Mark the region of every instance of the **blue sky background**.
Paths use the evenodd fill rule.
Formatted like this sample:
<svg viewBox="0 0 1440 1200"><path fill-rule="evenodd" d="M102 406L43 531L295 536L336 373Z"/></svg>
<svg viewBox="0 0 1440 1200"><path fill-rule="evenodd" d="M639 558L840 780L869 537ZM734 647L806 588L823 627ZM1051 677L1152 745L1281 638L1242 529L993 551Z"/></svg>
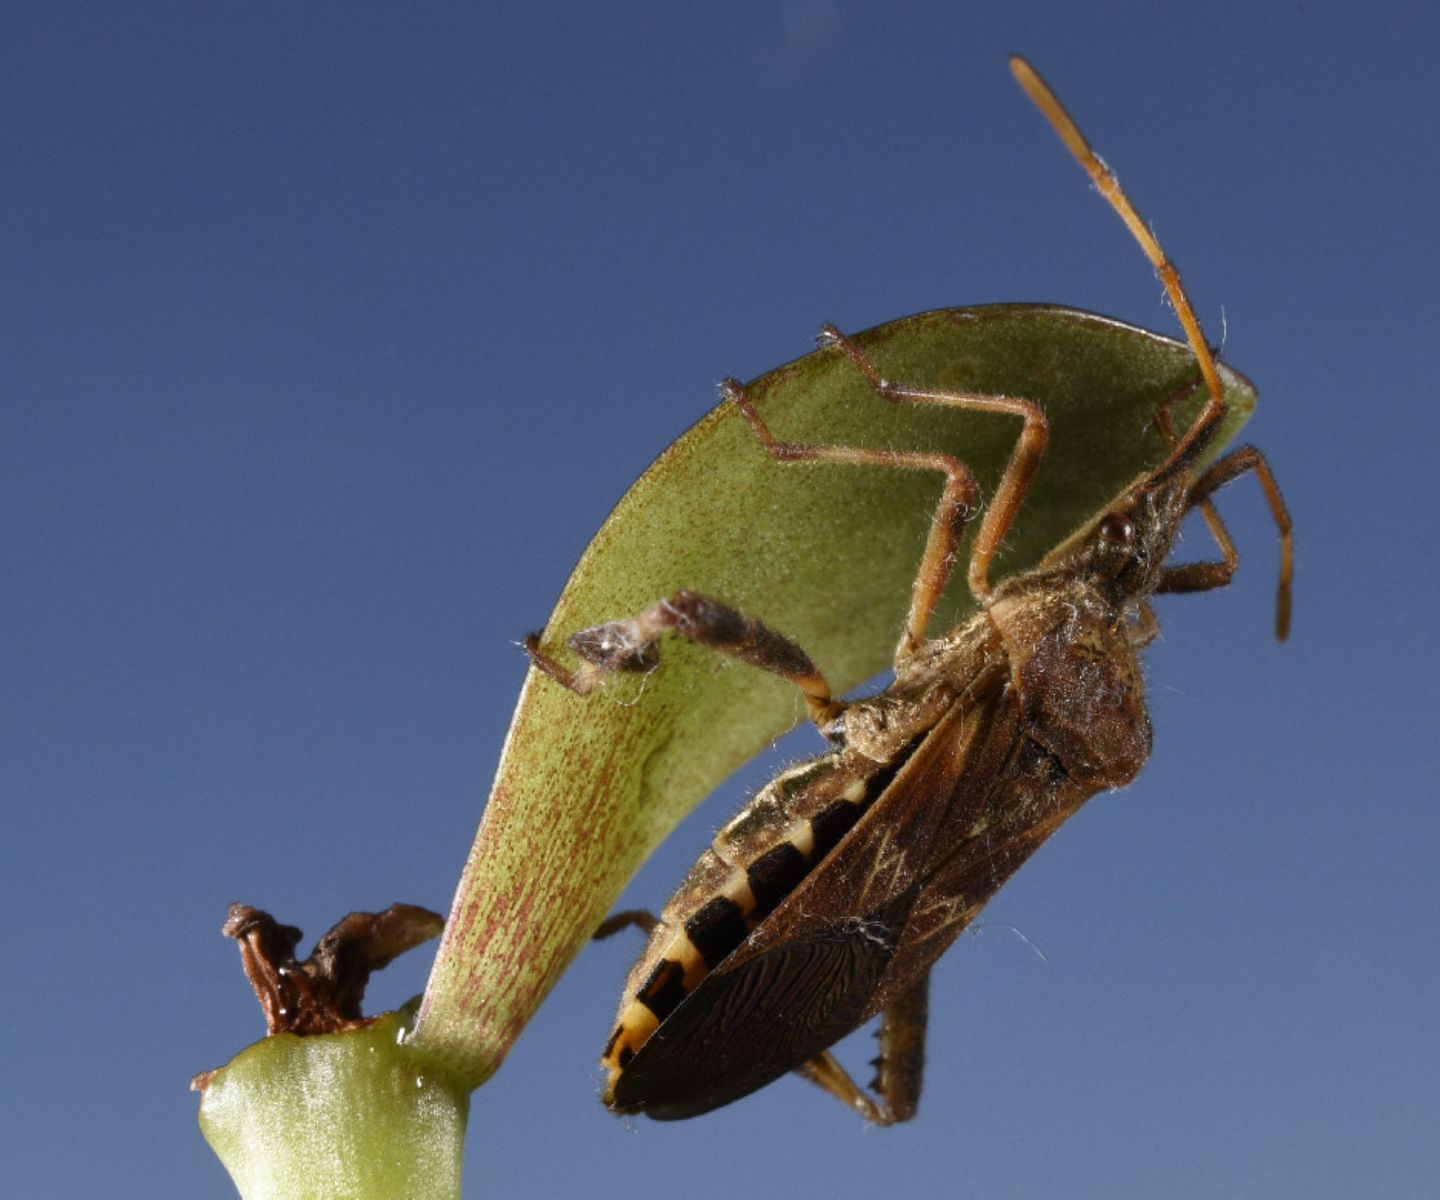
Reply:
<svg viewBox="0 0 1440 1200"><path fill-rule="evenodd" d="M526 665L513 641L541 623L585 541L633 476L709 406L720 376L750 377L806 351L820 321L857 329L930 307L1017 299L1068 303L1173 332L1151 271L1010 80L1004 57L1023 50L1055 84L1178 259L1206 326L1263 395L1249 436L1270 453L1299 529L1295 632L1283 649L1271 641L1274 528L1250 480L1222 500L1246 563L1231 590L1161 603L1166 639L1149 653L1157 751L1133 789L1096 799L1015 881L937 971L926 1101L911 1127L876 1132L795 1080L693 1123L626 1125L601 1110L595 1061L634 946L611 942L583 954L473 1108L466 1195L914 1196L1423 1196L1440 1176L1435 652L1437 155L1436 9L1422 4L848 4L798 0L738 5L7 4L0 19L0 795L4 795L0 1188L8 1196L226 1196L230 1185L198 1135L188 1079L259 1036L260 1016L219 927L230 900L259 904L317 936L341 913L403 900L447 908ZM734 781L648 863L626 899L658 905L745 790ZM420 990L428 953L372 989L382 1006Z"/></svg>

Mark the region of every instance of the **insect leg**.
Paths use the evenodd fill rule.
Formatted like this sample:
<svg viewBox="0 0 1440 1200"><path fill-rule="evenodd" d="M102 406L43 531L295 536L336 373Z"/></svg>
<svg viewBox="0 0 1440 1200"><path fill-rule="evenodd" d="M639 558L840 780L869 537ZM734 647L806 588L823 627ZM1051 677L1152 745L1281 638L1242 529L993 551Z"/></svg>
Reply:
<svg viewBox="0 0 1440 1200"><path fill-rule="evenodd" d="M538 669L577 694L588 694L612 671L647 671L657 663L656 642L667 631L787 679L802 690L811 719L822 727L843 711L844 705L833 698L826 680L805 651L794 642L759 622L720 602L692 591L681 591L655 603L632 618L613 621L576 632L569 640L570 647L582 660L581 666L572 672L541 649L537 635L529 635L522 644Z"/></svg>
<svg viewBox="0 0 1440 1200"><path fill-rule="evenodd" d="M884 1103L873 1098L855 1082L830 1052L826 1051L796 1068L794 1073L809 1081L836 1098L849 1108L859 1113L867 1121L880 1127L895 1124L896 1118Z"/></svg>
<svg viewBox="0 0 1440 1200"><path fill-rule="evenodd" d="M639 928L647 934L651 934L659 923L659 919L647 909L633 909L616 912L604 919L592 935L592 940L604 940L616 933L633 926Z"/></svg>
<svg viewBox="0 0 1440 1200"><path fill-rule="evenodd" d="M945 483L932 521L925 550L913 587L910 609L896 656L897 664L920 648L931 613L949 577L958 544L978 501L978 484L969 468L952 456L936 452L881 450L853 447L782 442L775 439L737 381L727 380L721 384L722 395L736 403L767 453L780 462L816 461L909 470L935 470L945 475Z"/></svg>
<svg viewBox="0 0 1440 1200"><path fill-rule="evenodd" d="M978 602L985 604L990 595L988 568L1019 510L1031 480L1048 443L1049 422L1037 404L1025 398L909 387L887 380L860 349L834 326L822 327L821 341L838 346L865 376L879 396L894 403L956 407L1021 416L1025 424L975 537L968 572L968 586Z"/></svg>
<svg viewBox="0 0 1440 1200"><path fill-rule="evenodd" d="M873 1097L860 1087L829 1052L822 1053L795 1070L797 1074L820 1087L875 1125L886 1126L911 1119L917 1110L923 1079L924 1044L928 1015L928 973L903 996L882 1013L879 1033L880 1053L874 1061L877 1071L873 1086L877 1094Z"/></svg>
<svg viewBox="0 0 1440 1200"><path fill-rule="evenodd" d="M910 1120L916 1112L923 1082L924 1049L928 1017L929 974L928 970L911 989L883 1012L878 1033L880 1052L874 1062L877 1072L873 1086L897 1122Z"/></svg>
<svg viewBox="0 0 1440 1200"><path fill-rule="evenodd" d="M1204 385L1204 376L1199 376L1183 385L1160 402L1153 417L1154 423L1169 447L1173 450L1179 440L1174 430L1174 411L1179 404L1191 396Z"/></svg>
<svg viewBox="0 0 1440 1200"><path fill-rule="evenodd" d="M1209 497L1241 474L1252 472L1256 475L1272 511L1281 538L1281 562L1277 590L1276 637L1283 641L1288 634L1291 610L1291 586L1293 575L1293 545L1291 519L1268 462L1260 451L1244 445L1213 463L1196 482L1190 493L1190 506L1207 505ZM1238 566L1239 555L1223 523L1216 514L1209 524L1221 552L1222 560L1178 565L1164 569L1156 592L1190 592L1208 590L1228 584Z"/></svg>
<svg viewBox="0 0 1440 1200"><path fill-rule="evenodd" d="M1153 417L1154 423L1168 446L1173 450L1180 440L1174 430L1173 414L1177 405L1190 396L1205 383L1202 375L1178 389L1160 403ZM1223 546L1229 542L1228 533L1219 514L1212 501L1208 498L1198 502L1203 519L1217 543ZM1143 643L1134 643L1137 649L1149 643L1153 638Z"/></svg>
<svg viewBox="0 0 1440 1200"><path fill-rule="evenodd" d="M1152 644L1160 634L1160 626L1148 601L1139 602L1135 624L1130 628L1130 645L1136 652Z"/></svg>

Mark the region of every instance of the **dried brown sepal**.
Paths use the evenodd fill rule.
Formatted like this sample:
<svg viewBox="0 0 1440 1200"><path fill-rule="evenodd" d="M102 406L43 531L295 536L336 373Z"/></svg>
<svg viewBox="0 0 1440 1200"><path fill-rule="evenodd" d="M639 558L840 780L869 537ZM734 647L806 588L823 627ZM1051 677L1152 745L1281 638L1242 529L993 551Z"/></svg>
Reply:
<svg viewBox="0 0 1440 1200"><path fill-rule="evenodd" d="M369 974L382 968L400 954L440 934L444 918L420 906L396 904L380 913L351 912L320 938L309 958L298 962L293 954L302 934L297 927L279 924L269 913L246 905L233 903L221 932L239 943L243 967L264 1012L268 1035L286 1032L304 1036L345 1031L368 1024L360 1009Z"/></svg>

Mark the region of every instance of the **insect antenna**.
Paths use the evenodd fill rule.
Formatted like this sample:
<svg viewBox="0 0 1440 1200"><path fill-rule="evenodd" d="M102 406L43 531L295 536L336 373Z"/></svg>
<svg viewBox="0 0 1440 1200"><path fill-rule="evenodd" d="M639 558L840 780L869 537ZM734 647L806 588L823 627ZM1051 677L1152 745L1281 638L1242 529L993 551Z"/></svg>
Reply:
<svg viewBox="0 0 1440 1200"><path fill-rule="evenodd" d="M1012 55L1010 64L1014 77L1125 224L1157 272L1197 361L1209 397L1183 436L1175 436L1171 415L1176 396L1156 410L1156 423L1171 448L1167 457L1148 478L1148 486L1161 485L1180 473L1189 472L1217 434L1227 407L1215 360L1176 268L1122 189L1113 171L1102 161L1049 86L1025 59ZM1223 524L1208 496L1225 482L1246 470L1256 473L1281 535L1281 567L1277 594L1276 633L1280 641L1288 636L1293 572L1293 547L1290 517L1265 457L1252 448L1244 447L1212 465L1192 493L1192 504L1198 506L1232 573L1238 558Z"/></svg>
<svg viewBox="0 0 1440 1200"><path fill-rule="evenodd" d="M1177 270L1122 189L1113 171L1098 157L1076 123L1047 84L1025 59L1013 55L1009 63L1017 81L1125 224L1154 267L1175 310L1197 361L1210 397L1189 428L1151 478L1159 483L1180 471L1187 470L1212 440L1227 407L1214 359Z"/></svg>

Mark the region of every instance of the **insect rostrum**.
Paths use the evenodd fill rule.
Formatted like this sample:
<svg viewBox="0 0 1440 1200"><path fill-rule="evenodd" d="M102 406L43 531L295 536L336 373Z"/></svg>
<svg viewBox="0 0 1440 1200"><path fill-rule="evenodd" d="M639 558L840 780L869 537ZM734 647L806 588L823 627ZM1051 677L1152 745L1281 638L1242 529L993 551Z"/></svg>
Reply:
<svg viewBox="0 0 1440 1200"><path fill-rule="evenodd" d="M1210 496L1241 473L1257 475L1282 535L1276 634L1288 631L1291 566L1290 520L1264 456L1245 446L1202 468L1227 408L1214 361L1174 267L1059 103L1026 63L1014 59L1014 74L1136 237L1164 283L1196 358L1196 382L1162 403L1154 417L1170 453L1031 569L992 585L989 570L1044 455L1050 428L1039 406L1021 397L914 388L885 379L861 348L830 326L821 342L849 360L883 402L957 408L1020 417L1022 426L1007 468L981 516L976 479L960 459L940 453L778 441L737 382L722 388L776 463L810 462L940 473L944 480L894 661L895 682L879 696L849 703L838 700L803 648L715 598L681 591L635 615L578 632L569 641L582 663L572 672L528 640L536 665L564 686L587 693L613 671L650 669L668 632L793 681L832 750L773 779L713 840L658 919L635 918L652 929L650 943L626 982L617 1022L603 1052L607 1105L664 1119L703 1114L794 1069L878 1124L913 1116L920 1091L929 968L1016 869L1093 793L1129 784L1147 759L1152 741L1137 654L1157 633L1149 595L1223 587L1239 560ZM943 636L927 637L928 621L953 569L962 536L978 515L966 576L980 612ZM882 1017L874 1098L855 1085L827 1048L876 1014ZM1185 514L1199 508L1220 550L1219 559L1173 565L1166 562ZM1173 428L1176 404L1198 388L1206 400L1182 434Z"/></svg>

